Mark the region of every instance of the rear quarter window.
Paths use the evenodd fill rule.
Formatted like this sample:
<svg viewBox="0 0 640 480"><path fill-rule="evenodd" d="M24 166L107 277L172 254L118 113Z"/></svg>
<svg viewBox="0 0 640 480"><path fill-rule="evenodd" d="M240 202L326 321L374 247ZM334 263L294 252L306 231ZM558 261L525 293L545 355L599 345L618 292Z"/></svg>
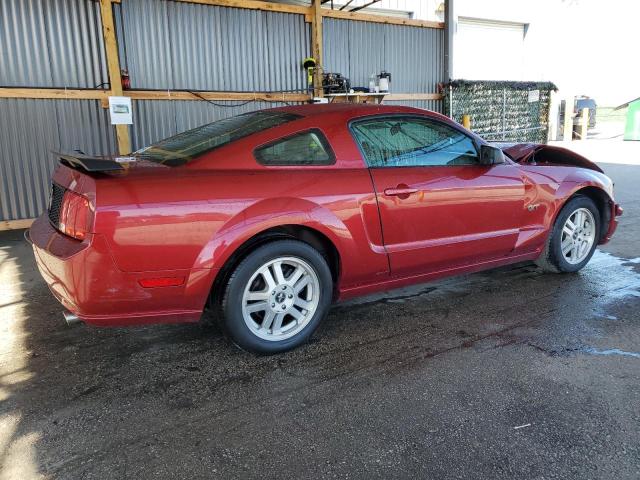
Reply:
<svg viewBox="0 0 640 480"><path fill-rule="evenodd" d="M138 158L164 164L170 166L177 166L182 165L212 150L248 136L292 121L301 118L299 115L278 111L262 110L227 118L195 128L155 143L132 154Z"/></svg>
<svg viewBox="0 0 640 480"><path fill-rule="evenodd" d="M258 163L268 166L301 166L330 165L335 163L336 159L333 151L329 143L320 130L316 129L306 130L274 141L262 146L258 147L254 150L254 155Z"/></svg>

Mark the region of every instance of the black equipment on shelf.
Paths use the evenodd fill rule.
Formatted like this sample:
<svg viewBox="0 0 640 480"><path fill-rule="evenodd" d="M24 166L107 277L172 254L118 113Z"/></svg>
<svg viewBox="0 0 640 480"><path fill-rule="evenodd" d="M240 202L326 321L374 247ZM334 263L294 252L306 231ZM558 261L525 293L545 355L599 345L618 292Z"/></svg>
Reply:
<svg viewBox="0 0 640 480"><path fill-rule="evenodd" d="M325 94L346 93L350 93L350 80L339 73L323 73L322 85Z"/></svg>

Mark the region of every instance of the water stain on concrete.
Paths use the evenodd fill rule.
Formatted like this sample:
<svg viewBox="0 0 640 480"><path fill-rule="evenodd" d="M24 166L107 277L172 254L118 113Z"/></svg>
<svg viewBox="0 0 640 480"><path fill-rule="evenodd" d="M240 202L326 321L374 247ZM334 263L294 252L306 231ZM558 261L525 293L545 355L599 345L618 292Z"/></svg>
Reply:
<svg viewBox="0 0 640 480"><path fill-rule="evenodd" d="M630 352L622 350L616 348L612 349L602 350L590 347L583 350L586 353L594 355L602 355L604 356L615 355L631 357L640 359L640 353L634 352Z"/></svg>

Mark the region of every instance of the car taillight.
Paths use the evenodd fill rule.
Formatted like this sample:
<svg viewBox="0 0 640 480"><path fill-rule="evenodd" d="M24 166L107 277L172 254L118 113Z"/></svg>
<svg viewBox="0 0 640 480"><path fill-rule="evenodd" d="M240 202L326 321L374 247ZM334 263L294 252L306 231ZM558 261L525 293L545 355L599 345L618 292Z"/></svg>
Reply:
<svg viewBox="0 0 640 480"><path fill-rule="evenodd" d="M79 240L83 240L90 229L91 215L90 205L88 199L69 190L67 190L64 194L60 211L58 228L63 233Z"/></svg>

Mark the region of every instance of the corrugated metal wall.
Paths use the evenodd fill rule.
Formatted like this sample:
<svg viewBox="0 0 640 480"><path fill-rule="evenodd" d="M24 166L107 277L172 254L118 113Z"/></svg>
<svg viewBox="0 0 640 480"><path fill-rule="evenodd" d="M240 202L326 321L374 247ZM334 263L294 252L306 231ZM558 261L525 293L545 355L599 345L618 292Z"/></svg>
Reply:
<svg viewBox="0 0 640 480"><path fill-rule="evenodd" d="M221 119L260 109L277 107L286 105L278 102L252 102L248 103L228 102L215 102L220 105L213 105L206 102L184 101L142 100L134 102L133 108L134 118L132 133L132 148L138 149L156 141L192 128Z"/></svg>
<svg viewBox="0 0 640 480"><path fill-rule="evenodd" d="M114 131L110 124L108 110L102 108L99 101L70 100L0 99L0 191L0 219L9 220L36 217L46 209L50 187L50 180L57 158L52 152L80 150L88 154L110 154L117 150ZM161 139L209 122L255 110L286 105L278 102L217 102L220 106L198 101L178 101L147 100L133 102L134 124L131 129L133 149L137 149Z"/></svg>
<svg viewBox="0 0 640 480"><path fill-rule="evenodd" d="M108 81L104 52L99 3L85 0L0 0L0 86L79 88L93 88Z"/></svg>
<svg viewBox="0 0 640 480"><path fill-rule="evenodd" d="M384 103L388 105L398 105L407 106L429 110L434 111L439 113L443 113L444 109L443 102L442 100L403 100L401 101L385 101Z"/></svg>
<svg viewBox="0 0 640 480"><path fill-rule="evenodd" d="M56 100L0 99L0 208L0 212L3 220L33 218L45 210L50 186L50 179L56 159L51 151L73 151L79 148L87 153L104 154L115 151L115 141L113 131L109 124L108 111L102 108L99 101L79 100Z"/></svg>
<svg viewBox="0 0 640 480"><path fill-rule="evenodd" d="M122 68L129 69L133 89L248 91L305 91L306 79L300 61L310 54L310 26L301 15L192 4L167 0L124 0L113 7ZM71 151L79 149L87 153L106 154L116 152L114 128L109 124L108 112L95 100L50 100L0 99L0 220L34 218L46 208L51 173L56 160L51 151ZM0 86L60 88L95 88L108 81L98 2L91 0L0 0ZM436 83L442 80L442 30L387 25L324 18L325 71L338 71L351 78L353 85L368 85L369 74L385 69L393 74L392 90L396 92L434 92ZM215 102L227 107L196 101L134 101L134 125L130 128L133 148L137 149L159 139L211 121L249 111L283 105L271 102ZM441 111L441 102L425 101L396 102Z"/></svg>
<svg viewBox="0 0 640 480"><path fill-rule="evenodd" d="M349 78L352 86L368 87L370 75L385 70L392 74L391 92L402 93L434 93L438 82L444 82L444 29L438 29L404 26L325 18L323 24L324 46L324 68L326 72L339 72Z"/></svg>
<svg viewBox="0 0 640 480"><path fill-rule="evenodd" d="M147 0L124 0L116 13L123 37L119 40L127 54L123 64L129 71L132 88L149 89L182 89L224 91L259 91L306 90L305 75L301 65L302 59L310 54L310 27L301 15L212 6L169 1Z"/></svg>

